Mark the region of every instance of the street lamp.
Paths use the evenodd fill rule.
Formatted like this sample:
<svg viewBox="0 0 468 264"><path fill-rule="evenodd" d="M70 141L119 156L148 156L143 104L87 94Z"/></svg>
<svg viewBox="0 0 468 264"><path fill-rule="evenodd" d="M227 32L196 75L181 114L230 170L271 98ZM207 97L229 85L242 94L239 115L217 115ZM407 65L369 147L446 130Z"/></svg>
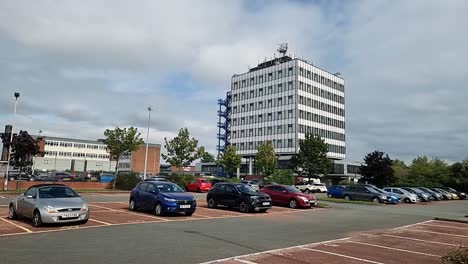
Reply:
<svg viewBox="0 0 468 264"><path fill-rule="evenodd" d="M15 120L17 105L18 98L20 97L20 93L15 92L14 94L15 100L13 117L12 126L10 137L9 152L8 150L7 165L5 178L4 185L4 190L7 190L8 188L8 179L10 163L11 155L11 149L13 138L14 131L15 125ZM19 178L21 178L21 172L19 175Z"/></svg>
<svg viewBox="0 0 468 264"><path fill-rule="evenodd" d="M152 111L151 105L147 108L148 112L147 130L146 144L145 159L144 168L144 172L143 179L146 179L147 169L148 150L149 144L149 131L150 127L151 109Z"/></svg>

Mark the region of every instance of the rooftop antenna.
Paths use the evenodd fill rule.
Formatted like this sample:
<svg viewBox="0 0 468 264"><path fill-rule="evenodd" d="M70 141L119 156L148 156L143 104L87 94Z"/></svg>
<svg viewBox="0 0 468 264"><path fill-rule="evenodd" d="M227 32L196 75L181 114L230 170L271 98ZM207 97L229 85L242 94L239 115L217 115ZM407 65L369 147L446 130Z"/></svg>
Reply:
<svg viewBox="0 0 468 264"><path fill-rule="evenodd" d="M288 44L286 43L282 43L280 44L279 45L279 46L277 50L282 56L285 56L288 48Z"/></svg>

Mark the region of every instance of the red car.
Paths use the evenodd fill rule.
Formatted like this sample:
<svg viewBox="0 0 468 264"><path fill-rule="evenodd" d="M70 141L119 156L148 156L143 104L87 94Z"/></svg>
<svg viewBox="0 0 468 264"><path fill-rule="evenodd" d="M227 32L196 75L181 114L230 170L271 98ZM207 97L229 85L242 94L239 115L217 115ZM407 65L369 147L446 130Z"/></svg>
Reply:
<svg viewBox="0 0 468 264"><path fill-rule="evenodd" d="M185 187L187 191L195 192L199 192L208 191L210 190L212 186L210 182L207 180L200 178L198 178L194 180L188 183L187 183Z"/></svg>
<svg viewBox="0 0 468 264"><path fill-rule="evenodd" d="M302 193L300 190L293 186L285 185L266 185L259 191L269 195L274 203L279 204L286 205L292 208L305 207L309 207L317 205L317 200L313 195L307 194Z"/></svg>

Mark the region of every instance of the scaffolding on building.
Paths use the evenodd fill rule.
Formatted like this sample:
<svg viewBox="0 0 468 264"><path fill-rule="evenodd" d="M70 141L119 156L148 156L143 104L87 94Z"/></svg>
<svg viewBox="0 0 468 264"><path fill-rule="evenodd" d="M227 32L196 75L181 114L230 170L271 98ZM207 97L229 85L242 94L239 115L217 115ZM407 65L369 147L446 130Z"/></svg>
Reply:
<svg viewBox="0 0 468 264"><path fill-rule="evenodd" d="M230 90L226 95L225 99L218 99L219 110L218 111L218 125L217 123L218 131L217 137L218 141L217 149L218 153L217 156L217 160L219 160L221 152L224 152L227 147L228 147L230 143L230 139L231 115L231 103L232 99ZM224 172L221 171L218 163L216 173L217 176L224 175Z"/></svg>

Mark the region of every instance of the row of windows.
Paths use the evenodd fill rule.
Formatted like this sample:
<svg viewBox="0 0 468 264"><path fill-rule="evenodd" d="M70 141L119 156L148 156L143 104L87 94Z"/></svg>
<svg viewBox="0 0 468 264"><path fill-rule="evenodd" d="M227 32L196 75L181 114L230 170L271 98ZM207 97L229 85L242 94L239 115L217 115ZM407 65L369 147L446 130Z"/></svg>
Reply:
<svg viewBox="0 0 468 264"><path fill-rule="evenodd" d="M79 143L64 142L56 141L51 141L47 140L45 143L46 146L53 146L68 147L81 148L106 150L106 146L104 145L89 144Z"/></svg>
<svg viewBox="0 0 468 264"><path fill-rule="evenodd" d="M294 133L294 128L292 124L287 124L289 125L268 126L268 127L246 129L240 130L236 130L232 131L232 138L240 138L257 136L272 135L281 134Z"/></svg>
<svg viewBox="0 0 468 264"><path fill-rule="evenodd" d="M54 160L44 160L44 162L43 160L44 164L53 164L54 162ZM96 162L95 166L102 166L104 165L100 162Z"/></svg>
<svg viewBox="0 0 468 264"><path fill-rule="evenodd" d="M316 82L322 84L339 91L344 92L344 85L340 84L329 79L323 76L321 76L319 75L306 70L303 68L299 68L299 75L303 77L307 78Z"/></svg>
<svg viewBox="0 0 468 264"><path fill-rule="evenodd" d="M294 75L293 67L289 67L287 70L285 69L267 73L266 74L262 74L257 76L245 79L241 81L236 81L233 86L233 90L246 87L251 86L278 79Z"/></svg>
<svg viewBox="0 0 468 264"><path fill-rule="evenodd" d="M299 103L303 105L315 108L324 111L337 115L344 116L344 109L333 106L330 105L322 102L317 101L307 97L299 96Z"/></svg>
<svg viewBox="0 0 468 264"><path fill-rule="evenodd" d="M239 151L246 150L256 150L259 146L268 141L249 141L251 142L233 143L232 145L235 149ZM287 139L281 140L283 139L276 139L278 140L273 140L272 143L274 148L293 148L293 139Z"/></svg>
<svg viewBox="0 0 468 264"><path fill-rule="evenodd" d="M344 104L344 97L335 94L324 90L306 83L300 82L299 83L299 89L305 92L314 94L314 95L333 101L337 102L341 104Z"/></svg>
<svg viewBox="0 0 468 264"><path fill-rule="evenodd" d="M345 129L345 122L343 121L337 120L332 118L326 117L308 112L307 111L299 110L299 118L306 120L315 122L339 128Z"/></svg>
<svg viewBox="0 0 468 264"><path fill-rule="evenodd" d="M233 96L233 101L237 101L242 100L254 98L261 96L284 92L295 89L292 81L291 81L287 83L281 83L279 84L252 90L246 92L238 93L234 93Z"/></svg>
<svg viewBox="0 0 468 264"><path fill-rule="evenodd" d="M104 154L84 153L74 153L70 152L54 151L44 151L45 156L49 156L68 157L82 157L91 158L108 159L110 158L109 154Z"/></svg>
<svg viewBox="0 0 468 264"><path fill-rule="evenodd" d="M253 102L249 104L243 104L239 106L234 106L232 110L233 113L238 113L257 110L274 107L286 105L294 103L292 94L289 96L279 97L274 99L270 99L263 101Z"/></svg>
<svg viewBox="0 0 468 264"><path fill-rule="evenodd" d="M345 134L340 133L332 131L321 129L303 125L299 125L299 133L309 134L318 135L322 138L326 138L336 140L345 141Z"/></svg>
<svg viewBox="0 0 468 264"><path fill-rule="evenodd" d="M290 119L294 117L293 112L293 110L283 110L285 111L272 112L265 114L252 115L247 117L233 118L232 121L232 126L241 125L259 123L266 121L272 121L277 120Z"/></svg>

